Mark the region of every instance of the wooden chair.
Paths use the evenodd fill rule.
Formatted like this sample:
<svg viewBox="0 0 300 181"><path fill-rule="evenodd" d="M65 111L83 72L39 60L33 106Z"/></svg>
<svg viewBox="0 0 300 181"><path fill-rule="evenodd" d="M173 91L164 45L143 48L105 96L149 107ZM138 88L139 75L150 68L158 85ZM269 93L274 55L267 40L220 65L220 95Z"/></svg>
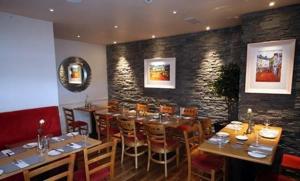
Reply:
<svg viewBox="0 0 300 181"><path fill-rule="evenodd" d="M146 114L148 111L149 110L148 105L140 103L137 103L136 106L136 110L137 116L142 116L146 115Z"/></svg>
<svg viewBox="0 0 300 181"><path fill-rule="evenodd" d="M186 148L188 164L188 181L192 180L191 179L192 174L194 174L200 177L201 179L213 181L222 179L225 180L225 163L224 158L215 155L209 154L205 154L197 149L198 145L203 142L203 135L202 128L201 124L197 123L195 123L191 126L186 128L184 131L185 144Z"/></svg>
<svg viewBox="0 0 300 181"><path fill-rule="evenodd" d="M147 142L146 140L147 140L146 136L141 132L137 131L135 123L135 120L129 120L124 118L120 118L119 121L119 127L121 135L122 147L121 164L123 164L124 156L124 154L135 158L135 167L137 170L138 166L138 156L139 156L143 155L146 151L146 149L142 149L141 151L138 151L138 148L141 148L145 146ZM132 150L133 148L133 152Z"/></svg>
<svg viewBox="0 0 300 181"><path fill-rule="evenodd" d="M67 181L73 181L73 173L75 157L75 154L71 154L71 155L65 157L61 159L34 169L28 170L24 170L23 175L24 175L24 179L25 181L29 181L33 178L40 175L52 170L59 168L63 166L67 166L67 167L66 171L57 170L57 171L62 171L57 175L50 174L52 175L48 178L47 177L47 181L52 181L62 179L66 177L67 177Z"/></svg>
<svg viewBox="0 0 300 181"><path fill-rule="evenodd" d="M261 172L256 178L256 181L274 180L275 181L297 181L295 180L299 179L300 167L300 157L298 156L293 155L289 154L283 154L280 167L280 173L278 174L268 172L270 173ZM288 172L297 173L298 173L298 178L293 178L289 176L284 175L288 173Z"/></svg>
<svg viewBox="0 0 300 181"><path fill-rule="evenodd" d="M111 112L118 112L120 109L119 105L120 105L119 101L114 99L113 99L109 101L108 102L108 111Z"/></svg>
<svg viewBox="0 0 300 181"><path fill-rule="evenodd" d="M209 118L204 118L206 119L202 119L200 120L204 135L204 139L208 139L213 136L214 132L213 134L213 127L212 120Z"/></svg>
<svg viewBox="0 0 300 181"><path fill-rule="evenodd" d="M75 118L73 109L71 109L63 107L63 110L65 118L66 124L66 128L67 132L77 131L81 132L81 130L89 131L88 130L88 123L87 123L83 121L75 121Z"/></svg>
<svg viewBox="0 0 300 181"><path fill-rule="evenodd" d="M152 124L148 124L144 127L147 133L148 149L148 158L147 171L149 171L150 167L150 162L152 161L156 163L163 164L164 164L165 176L166 177L168 176L167 169L167 164L176 159L176 164L178 168L179 164L179 145L177 141L169 136L167 139L166 132L164 125L157 123L150 123ZM167 154L172 152L176 152L176 154L168 159ZM154 156L158 154L159 156L160 159L163 154L163 160L159 159L159 160L152 156Z"/></svg>
<svg viewBox="0 0 300 181"><path fill-rule="evenodd" d="M111 141L113 137L118 138L120 138L120 132L118 128L114 126L113 128L112 123L114 121L116 121L109 115L102 114L95 112L93 112L94 119L96 122L96 128L98 139L102 141L107 142Z"/></svg>
<svg viewBox="0 0 300 181"><path fill-rule="evenodd" d="M161 114L174 115L175 113L175 107L171 106L164 105L160 105L160 107L159 111Z"/></svg>
<svg viewBox="0 0 300 181"><path fill-rule="evenodd" d="M114 141L105 143L89 148L85 148L84 151L84 162L85 164L84 169L77 170L74 174L74 181L98 181L105 180L109 177L111 181L114 177L115 163L116 148L117 140L113 139L113 140Z"/></svg>
<svg viewBox="0 0 300 181"><path fill-rule="evenodd" d="M193 118L195 120L197 119L198 113L198 108L196 107L180 107L180 116L189 117Z"/></svg>

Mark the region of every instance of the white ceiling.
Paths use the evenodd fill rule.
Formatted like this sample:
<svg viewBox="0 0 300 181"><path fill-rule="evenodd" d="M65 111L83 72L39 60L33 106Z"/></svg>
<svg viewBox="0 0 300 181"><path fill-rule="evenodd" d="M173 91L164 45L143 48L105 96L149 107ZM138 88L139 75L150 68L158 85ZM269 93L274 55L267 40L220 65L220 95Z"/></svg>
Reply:
<svg viewBox="0 0 300 181"><path fill-rule="evenodd" d="M0 0L0 11L7 12L20 15L54 22L54 32L56 38L68 39L100 44L111 44L115 41L120 42L125 42L146 39L150 39L153 34L157 37L162 37L192 32L205 31L205 27L209 26L214 29L233 26L239 24L239 17L243 14L272 8L268 6L270 0L155 0L150 4L145 3L144 0L81 0L81 3L70 3L69 0ZM276 0L276 4L273 8L300 3L300 0ZM192 24L183 20L188 17L193 17L198 19L200 23ZM48 8L53 8L55 12L50 12ZM76 34L80 34L81 38L76 38ZM176 9L177 15L171 12ZM118 25L119 28L115 29L113 25ZM74 2L79 0L70 0Z"/></svg>

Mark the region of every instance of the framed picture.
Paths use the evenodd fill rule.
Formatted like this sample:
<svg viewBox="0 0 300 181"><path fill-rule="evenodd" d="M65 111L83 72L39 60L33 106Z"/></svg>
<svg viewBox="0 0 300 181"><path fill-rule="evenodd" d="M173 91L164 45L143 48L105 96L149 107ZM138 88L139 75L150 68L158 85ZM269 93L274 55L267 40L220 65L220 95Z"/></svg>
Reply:
<svg viewBox="0 0 300 181"><path fill-rule="evenodd" d="M70 84L82 84L82 68L80 64L77 64L73 63L68 66L68 79Z"/></svg>
<svg viewBox="0 0 300 181"><path fill-rule="evenodd" d="M271 42L254 43L248 44L247 49L247 63L246 72L245 93L254 93L277 94L291 94L294 59L295 49L295 39L289 39L291 40L269 41Z"/></svg>
<svg viewBox="0 0 300 181"><path fill-rule="evenodd" d="M154 59L145 59L144 62L144 87L149 88L158 88L175 89L176 78L175 74L176 70L176 58L156 58Z"/></svg>

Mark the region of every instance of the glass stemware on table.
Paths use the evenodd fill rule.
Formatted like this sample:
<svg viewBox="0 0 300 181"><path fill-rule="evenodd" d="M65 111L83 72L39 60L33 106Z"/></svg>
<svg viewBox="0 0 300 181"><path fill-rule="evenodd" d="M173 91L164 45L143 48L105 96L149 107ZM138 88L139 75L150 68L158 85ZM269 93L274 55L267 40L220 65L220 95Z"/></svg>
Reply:
<svg viewBox="0 0 300 181"><path fill-rule="evenodd" d="M82 135L84 139L84 147L88 146L87 145L87 140L89 133L89 131L87 130L81 130L80 133Z"/></svg>

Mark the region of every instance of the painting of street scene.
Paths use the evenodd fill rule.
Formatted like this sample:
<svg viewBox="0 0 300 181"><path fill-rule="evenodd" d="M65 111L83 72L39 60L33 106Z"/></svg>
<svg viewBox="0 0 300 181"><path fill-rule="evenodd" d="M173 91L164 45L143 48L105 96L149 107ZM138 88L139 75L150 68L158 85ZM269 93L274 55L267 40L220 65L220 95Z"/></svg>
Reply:
<svg viewBox="0 0 300 181"><path fill-rule="evenodd" d="M256 65L256 82L280 82L281 77L282 59L282 50L269 50L267 51L259 51L257 56Z"/></svg>
<svg viewBox="0 0 300 181"><path fill-rule="evenodd" d="M150 65L150 80L155 81L170 81L170 64L161 64L157 65Z"/></svg>

